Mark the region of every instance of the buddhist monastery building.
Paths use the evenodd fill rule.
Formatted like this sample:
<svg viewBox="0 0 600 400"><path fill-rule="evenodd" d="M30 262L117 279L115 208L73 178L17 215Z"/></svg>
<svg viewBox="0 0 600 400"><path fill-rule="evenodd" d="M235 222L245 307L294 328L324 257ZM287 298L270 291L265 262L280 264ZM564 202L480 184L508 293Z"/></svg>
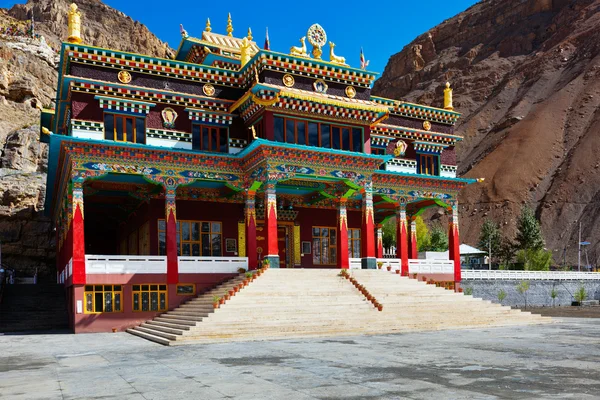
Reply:
<svg viewBox="0 0 600 400"><path fill-rule="evenodd" d="M62 46L55 109L42 111L40 140L49 144L46 210L56 227L58 281L65 285L74 332L108 331L130 327L172 308L238 273L238 269L253 270L267 261L271 268L375 268L383 255L381 223L394 216L397 222L397 264L403 276L423 273L456 283L461 281L457 194L475 180L456 178L456 146L462 137L453 130L460 115L452 109L452 89L446 84L444 106L439 108L371 96L371 87L377 75L336 54L323 27L313 24L299 45L281 53L255 43L250 30L245 38L234 37L230 17L225 34L213 32L209 22L199 38L189 36L182 27L182 40L172 60L88 46L79 31L84 19L73 5L69 17L69 38ZM450 261L436 265L418 259L414 218L429 207L441 207L450 215L449 232Z"/></svg>

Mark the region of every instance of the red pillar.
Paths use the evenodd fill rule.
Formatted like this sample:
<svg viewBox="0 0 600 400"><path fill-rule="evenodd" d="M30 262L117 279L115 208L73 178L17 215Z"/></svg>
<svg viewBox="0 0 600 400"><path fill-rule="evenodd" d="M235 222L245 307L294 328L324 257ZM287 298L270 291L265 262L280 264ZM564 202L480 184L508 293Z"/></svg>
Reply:
<svg viewBox="0 0 600 400"><path fill-rule="evenodd" d="M363 193L362 229L361 236L363 252L362 253L363 257L361 261L362 267L364 269L376 269L374 226L374 211L372 193L370 190L365 190Z"/></svg>
<svg viewBox="0 0 600 400"><path fill-rule="evenodd" d="M255 191L248 191L246 195L245 210L246 247L246 255L248 258L248 270L256 270L258 266L257 251L256 226L255 197Z"/></svg>
<svg viewBox="0 0 600 400"><path fill-rule="evenodd" d="M176 188L167 188L166 191L165 201L166 237L167 274L167 284L177 284L179 280L178 267L178 254L177 235L176 212Z"/></svg>
<svg viewBox="0 0 600 400"><path fill-rule="evenodd" d="M449 225L449 258L454 261L454 279L455 283L459 283L461 280L461 271L460 248L459 228L458 219L458 208L457 204L453 204L451 209L452 215Z"/></svg>
<svg viewBox="0 0 600 400"><path fill-rule="evenodd" d="M401 273L403 276L407 276L409 272L408 265L408 251L407 228L406 209L404 204L400 204L397 210L397 239L396 252L397 258L401 260Z"/></svg>
<svg viewBox="0 0 600 400"><path fill-rule="evenodd" d="M418 251L417 232L416 217L412 217L411 219L410 228L410 233L409 254L409 258L412 259L418 259Z"/></svg>
<svg viewBox="0 0 600 400"><path fill-rule="evenodd" d="M79 181L73 182L72 207L73 212L71 224L72 233L71 237L72 241L72 284L86 284L85 255L84 221L83 194L83 182Z"/></svg>
<svg viewBox="0 0 600 400"><path fill-rule="evenodd" d="M337 266L342 269L349 269L348 229L347 218L347 210L346 206L347 200L346 198L340 198L338 208L338 224L337 247Z"/></svg>
<svg viewBox="0 0 600 400"><path fill-rule="evenodd" d="M377 224L377 238L376 257L378 258L382 258L384 257L383 250L383 235L382 224Z"/></svg>
<svg viewBox="0 0 600 400"><path fill-rule="evenodd" d="M269 260L271 268L279 268L280 266L278 250L277 219L277 209L275 185L274 183L268 183L265 192L265 235L267 244L266 257Z"/></svg>

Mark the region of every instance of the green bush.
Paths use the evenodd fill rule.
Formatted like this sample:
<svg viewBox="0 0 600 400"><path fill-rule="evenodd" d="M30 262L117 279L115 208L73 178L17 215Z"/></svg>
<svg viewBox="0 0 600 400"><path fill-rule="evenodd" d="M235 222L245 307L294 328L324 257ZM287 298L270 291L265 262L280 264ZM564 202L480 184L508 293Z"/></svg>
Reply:
<svg viewBox="0 0 600 400"><path fill-rule="evenodd" d="M575 301L579 302L580 304L587 299L588 295L584 287L585 286L581 286L575 293L574 295Z"/></svg>
<svg viewBox="0 0 600 400"><path fill-rule="evenodd" d="M548 271L550 266L552 262L552 252L548 250L540 249L528 249L524 250L519 250L516 255L517 263L521 264L525 267L522 269L529 271Z"/></svg>
<svg viewBox="0 0 600 400"><path fill-rule="evenodd" d="M497 296L500 303L501 304L504 299L505 299L507 295L505 291L502 288L498 293L498 295Z"/></svg>

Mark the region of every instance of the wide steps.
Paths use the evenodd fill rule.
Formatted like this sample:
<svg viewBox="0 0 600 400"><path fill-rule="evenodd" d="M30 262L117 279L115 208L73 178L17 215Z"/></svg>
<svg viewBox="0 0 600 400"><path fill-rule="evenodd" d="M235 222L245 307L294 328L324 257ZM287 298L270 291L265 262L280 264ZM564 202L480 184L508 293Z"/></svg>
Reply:
<svg viewBox="0 0 600 400"><path fill-rule="evenodd" d="M135 328L130 328L132 329L127 329L127 332L143 338L157 343L165 345L169 345L172 341L168 339L160 336L155 335L139 330Z"/></svg>
<svg viewBox="0 0 600 400"><path fill-rule="evenodd" d="M224 341L277 339L284 338L396 333L448 329L464 329L500 326L516 326L537 323L548 323L549 319L471 297L405 277L376 270L352 270L351 274L384 306L380 313L350 282L338 275L339 270L269 269L250 283L217 309L213 309L213 296L222 296L241 281L243 277L235 278L208 291L170 311L131 330L133 334L164 344L201 343Z"/></svg>

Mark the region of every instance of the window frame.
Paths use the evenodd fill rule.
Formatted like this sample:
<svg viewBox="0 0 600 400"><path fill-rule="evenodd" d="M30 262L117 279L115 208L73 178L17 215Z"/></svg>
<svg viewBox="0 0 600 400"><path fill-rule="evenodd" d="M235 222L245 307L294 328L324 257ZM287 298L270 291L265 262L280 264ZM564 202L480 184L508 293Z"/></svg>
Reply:
<svg viewBox="0 0 600 400"><path fill-rule="evenodd" d="M105 140L112 140L116 142L127 143L135 143L146 144L146 117L144 116L130 114L111 112L103 112L104 136ZM117 127L117 120L121 120L122 127L126 126L128 120L132 120L132 128L133 130L132 135L133 141L128 140L126 128L122 131L120 139L118 136ZM107 138L106 125L107 127L107 118L112 118L113 134L108 136L113 138ZM138 141L138 121L143 121L143 141Z"/></svg>
<svg viewBox="0 0 600 400"><path fill-rule="evenodd" d="M225 126L197 123L192 123L192 148L193 150L217 153L229 153L229 128ZM208 144L206 150L204 147L204 136L203 132L205 128L208 130L207 134ZM213 149L213 131L216 135L216 142L217 144L216 149ZM225 140L224 149L221 148L222 144L221 136L223 132L225 136Z"/></svg>
<svg viewBox="0 0 600 400"><path fill-rule="evenodd" d="M86 284L84 287L83 299L84 305L84 314L93 314L116 313L123 313L123 285L117 285L109 284L111 285L99 284ZM102 293L102 311L96 311L96 293ZM111 293L111 299L112 311L106 311L105 308L106 304L105 299L105 293ZM92 311L89 311L87 305L87 295L91 293L92 303ZM117 312L115 309L115 296L119 294L119 302L120 308ZM110 286L110 290L105 289ZM116 286L119 290L114 290ZM101 290L96 288L101 287Z"/></svg>
<svg viewBox="0 0 600 400"><path fill-rule="evenodd" d="M141 284L132 284L132 312L161 312L168 311L168 285L164 283L145 283ZM152 301L151 296L152 293L157 293L158 303L158 310L152 310L151 305ZM149 305L149 310L143 310L143 302L142 298L144 293L148 293ZM164 308L161 308L160 303L161 305L160 296L162 294L164 294L165 304ZM136 293L139 297L138 309L136 311L135 298ZM144 285L148 287L148 289L144 289ZM152 289L152 286L156 286L156 289ZM136 291L136 286L138 288Z"/></svg>
<svg viewBox="0 0 600 400"><path fill-rule="evenodd" d="M348 244L349 258L361 258L362 254L361 241L362 240L361 235L361 228L348 228ZM358 250L358 257L353 257L354 250ZM352 232L358 232L358 237L353 237Z"/></svg>
<svg viewBox="0 0 600 400"><path fill-rule="evenodd" d="M328 226L312 226L311 233L312 241L312 257L313 265L333 266L337 265L337 240L339 240L337 233L337 228ZM323 251L324 247L322 242L324 238L329 239L326 248L328 252L327 257L329 262L325 263L323 261ZM316 250L315 240L319 240L318 250L319 248L319 262L315 262ZM332 244L330 239L332 230L335 234L336 241ZM323 228L328 230L328 235L323 237L322 233ZM319 229L320 235L315 237L314 233L315 229ZM333 262L330 260L334 258Z"/></svg>
<svg viewBox="0 0 600 400"><path fill-rule="evenodd" d="M190 247L190 253L189 257L222 257L224 253L223 242L223 221L177 220L177 234L178 256L182 256L183 252L183 246L188 243ZM158 219L157 222L158 250L158 255L166 255L166 254L161 254L161 241L160 237L161 233L164 233L165 239L165 253L166 253L166 224L165 219ZM210 241L210 255L203 255L202 238L202 234L208 234ZM212 236L217 234L220 235L220 255L213 255ZM199 225L199 240L192 240L192 226L195 222ZM190 239L187 240L183 240L183 224L189 224L190 228ZM199 256L191 255L192 253L193 244L199 244ZM208 232L202 232L202 223L208 223L210 228ZM213 231L213 224L219 224L220 226L219 232ZM163 223L164 229L161 229L161 222Z"/></svg>
<svg viewBox="0 0 600 400"><path fill-rule="evenodd" d="M431 176L439 176L439 155L435 154L425 153L417 153L417 173L419 174ZM429 173L429 167L433 170ZM424 164L424 159L426 161Z"/></svg>

